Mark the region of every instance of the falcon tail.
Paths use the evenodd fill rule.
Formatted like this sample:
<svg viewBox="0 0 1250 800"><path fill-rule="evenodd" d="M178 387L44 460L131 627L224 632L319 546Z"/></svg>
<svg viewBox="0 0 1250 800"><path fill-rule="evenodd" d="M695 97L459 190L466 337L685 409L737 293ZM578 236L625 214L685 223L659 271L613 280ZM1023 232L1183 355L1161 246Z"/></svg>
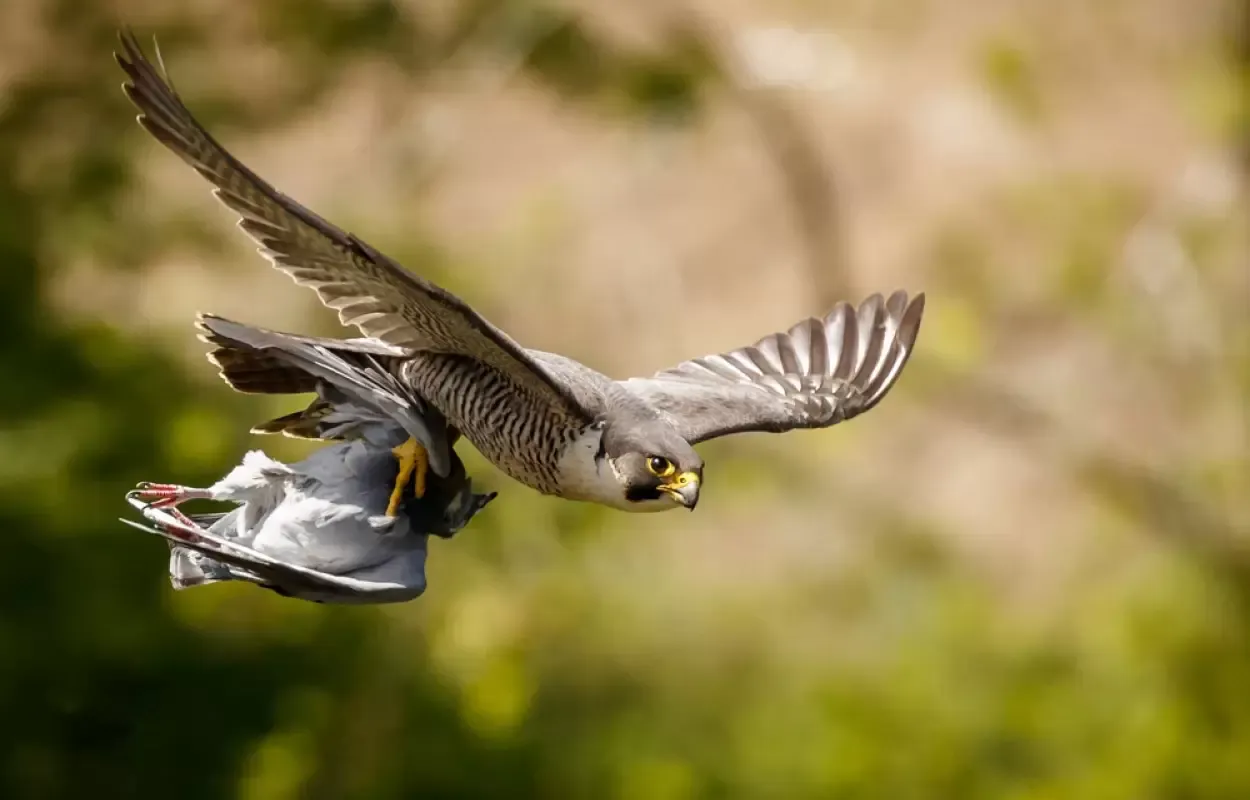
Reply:
<svg viewBox="0 0 1250 800"><path fill-rule="evenodd" d="M272 331L201 313L195 322L202 340L216 347L207 356L218 368L220 376L237 391L249 393L288 394L317 392L318 397L306 409L263 423L252 430L256 433L280 433L301 438L326 438L325 429L339 427L350 417L363 422L395 422L429 449L440 473L447 463L447 436L440 432L444 426L441 415L416 395L398 377L405 352L376 341L324 339Z"/></svg>

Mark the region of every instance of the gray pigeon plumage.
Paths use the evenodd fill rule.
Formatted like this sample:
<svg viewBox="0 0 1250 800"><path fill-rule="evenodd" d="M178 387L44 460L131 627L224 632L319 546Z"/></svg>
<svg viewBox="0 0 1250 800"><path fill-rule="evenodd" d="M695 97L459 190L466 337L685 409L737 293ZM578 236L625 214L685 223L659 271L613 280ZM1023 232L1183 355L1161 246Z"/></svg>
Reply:
<svg viewBox="0 0 1250 800"><path fill-rule="evenodd" d="M200 489L164 484L143 484L127 497L150 524L122 521L163 537L170 541L170 578L177 589L227 580L249 581L284 595L320 602L351 603L383 603L410 600L425 592L429 535L451 537L496 495L476 493L453 449L448 477L431 476L425 495L419 499L408 493L395 517L386 513L398 466L391 449L407 437L409 431L389 419L358 418L350 408L323 400L335 393L322 385L318 393L340 428L351 425L351 437L322 447L302 461L288 466L257 450L248 452L240 465L211 487ZM238 504L226 513L185 515L175 507L190 500L214 500Z"/></svg>

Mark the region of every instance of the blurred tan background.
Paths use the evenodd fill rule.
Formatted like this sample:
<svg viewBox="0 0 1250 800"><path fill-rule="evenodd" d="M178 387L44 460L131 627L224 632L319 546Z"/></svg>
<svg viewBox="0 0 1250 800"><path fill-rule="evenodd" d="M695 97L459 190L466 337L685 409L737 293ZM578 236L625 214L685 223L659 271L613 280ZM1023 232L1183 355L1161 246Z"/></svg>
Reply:
<svg viewBox="0 0 1250 800"><path fill-rule="evenodd" d="M1245 7L1213 2L869 2L537 3L526 0L197 0L193 2L8 0L0 7L0 409L0 797L387 798L1222 798L1250 798L1250 208L1250 21ZM454 540L434 542L426 596L398 608L330 609L235 585L172 592L162 543L121 526L122 493L140 479L206 485L254 446L294 459L306 445L247 436L247 426L303 402L232 395L204 361L190 324L197 309L283 330L346 336L331 313L264 263L197 176L135 126L111 52L119 23L158 38L176 86L217 138L280 189L464 298L527 346L563 352L621 378L747 342L846 300L900 288L929 294L919 346L896 390L873 413L830 431L730 438L703 446L709 477L697 514L633 515L543 498L503 477L463 444L471 472L501 497Z"/></svg>

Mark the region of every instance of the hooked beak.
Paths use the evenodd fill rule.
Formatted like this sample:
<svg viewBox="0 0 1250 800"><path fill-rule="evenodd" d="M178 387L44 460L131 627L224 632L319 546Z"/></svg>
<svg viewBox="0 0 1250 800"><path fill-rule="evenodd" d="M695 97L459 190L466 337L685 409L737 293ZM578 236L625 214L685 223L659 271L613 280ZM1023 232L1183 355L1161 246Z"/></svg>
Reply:
<svg viewBox="0 0 1250 800"><path fill-rule="evenodd" d="M694 472L685 472L675 477L672 482L659 488L671 496L684 507L693 511L698 502L701 482L699 475Z"/></svg>

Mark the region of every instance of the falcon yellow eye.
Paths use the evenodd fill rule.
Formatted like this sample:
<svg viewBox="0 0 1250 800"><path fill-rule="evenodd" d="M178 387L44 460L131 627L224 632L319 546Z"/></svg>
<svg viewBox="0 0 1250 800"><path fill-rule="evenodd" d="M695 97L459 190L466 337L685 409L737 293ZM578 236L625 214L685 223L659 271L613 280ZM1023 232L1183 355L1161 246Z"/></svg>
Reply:
<svg viewBox="0 0 1250 800"><path fill-rule="evenodd" d="M667 459L657 456L653 456L648 459L647 464L649 470L656 476L662 478L666 478L672 475L675 471L674 465Z"/></svg>

